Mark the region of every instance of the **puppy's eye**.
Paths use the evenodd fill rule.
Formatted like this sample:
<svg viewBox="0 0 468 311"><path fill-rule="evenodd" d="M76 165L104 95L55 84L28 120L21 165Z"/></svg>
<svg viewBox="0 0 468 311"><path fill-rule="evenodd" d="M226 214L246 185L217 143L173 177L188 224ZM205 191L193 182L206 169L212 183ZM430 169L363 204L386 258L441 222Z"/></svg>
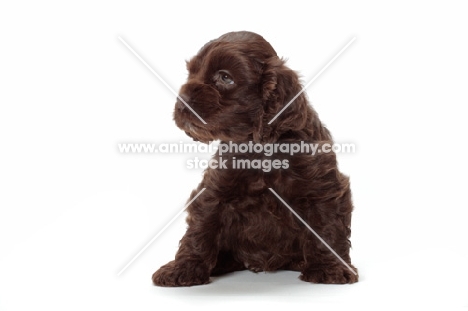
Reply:
<svg viewBox="0 0 468 311"><path fill-rule="evenodd" d="M234 80L233 79L230 75L225 72L220 72L220 76L222 81L226 84L234 84Z"/></svg>

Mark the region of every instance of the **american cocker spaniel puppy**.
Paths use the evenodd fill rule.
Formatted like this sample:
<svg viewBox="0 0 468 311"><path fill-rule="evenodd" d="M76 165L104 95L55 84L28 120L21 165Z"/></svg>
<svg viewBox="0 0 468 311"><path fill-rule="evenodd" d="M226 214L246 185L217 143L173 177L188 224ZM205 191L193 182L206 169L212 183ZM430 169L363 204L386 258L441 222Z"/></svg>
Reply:
<svg viewBox="0 0 468 311"><path fill-rule="evenodd" d="M180 94L175 106L174 119L177 125L195 140L206 143L220 139L220 147L213 158L218 166L206 169L202 181L189 200L205 189L188 207L187 229L174 260L163 266L152 275L153 284L160 286L189 286L210 283L210 277L240 270L262 271L291 270L300 272L300 280L316 283L353 283L358 281L357 271L351 264L349 253L352 204L349 180L337 168L336 155L332 152L312 153L302 150L294 154L287 152L260 152L221 148L221 144L230 147L241 144L266 148L274 145L286 147L299 144L333 144L332 137L308 102L303 92L278 116L277 115L302 89L297 73L288 68L269 43L258 34L243 31L228 33L207 43L187 64L189 74L187 83L181 87ZM286 207L285 202L328 244L329 249ZM283 203L271 190L283 199Z"/></svg>

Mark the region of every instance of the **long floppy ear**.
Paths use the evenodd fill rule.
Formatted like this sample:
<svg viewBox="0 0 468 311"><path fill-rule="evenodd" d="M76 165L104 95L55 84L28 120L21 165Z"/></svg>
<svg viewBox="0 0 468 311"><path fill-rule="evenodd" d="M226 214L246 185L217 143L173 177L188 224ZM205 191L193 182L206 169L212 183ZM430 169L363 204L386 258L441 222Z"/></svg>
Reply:
<svg viewBox="0 0 468 311"><path fill-rule="evenodd" d="M262 107L257 107L257 109L253 112L252 113L252 118L254 121L253 132L252 137L253 135L253 142L256 143L260 143L264 142L263 135L264 129L263 131L265 119L265 114Z"/></svg>
<svg viewBox="0 0 468 311"><path fill-rule="evenodd" d="M275 56L269 59L265 62L262 77L262 88L263 106L264 114L262 120L262 142L274 142L284 133L290 131L299 131L306 127L308 119L312 118L314 113L308 103L305 93L302 93L298 96L302 89L298 76L294 71L285 66L285 61ZM288 106L283 112L279 113L287 104ZM297 96L293 102L290 101Z"/></svg>

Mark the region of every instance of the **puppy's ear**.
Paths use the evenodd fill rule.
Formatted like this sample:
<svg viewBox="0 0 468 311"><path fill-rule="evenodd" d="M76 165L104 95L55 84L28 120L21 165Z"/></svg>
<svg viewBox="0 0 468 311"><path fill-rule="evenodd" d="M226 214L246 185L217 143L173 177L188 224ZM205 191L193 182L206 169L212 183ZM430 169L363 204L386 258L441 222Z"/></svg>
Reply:
<svg viewBox="0 0 468 311"><path fill-rule="evenodd" d="M285 65L285 61L275 56L269 59L265 62L262 77L262 89L263 107L264 113L262 123L263 141L275 142L283 133L290 131L295 131L303 129L306 126L307 120L313 116L313 112L308 103L305 93L298 95L302 90L302 86L296 73ZM282 113L277 115L288 103L289 105ZM297 96L291 104L292 99Z"/></svg>
<svg viewBox="0 0 468 311"><path fill-rule="evenodd" d="M256 107L256 110L252 113L253 125L253 142L256 143L260 143L264 142L263 136L264 136L263 124L265 120L264 119L264 113L263 108L259 107Z"/></svg>
<svg viewBox="0 0 468 311"><path fill-rule="evenodd" d="M277 87L277 78L279 69L284 66L284 61L278 57L275 56L268 59L263 63L262 82L262 93L263 101L266 102L276 97L275 91Z"/></svg>

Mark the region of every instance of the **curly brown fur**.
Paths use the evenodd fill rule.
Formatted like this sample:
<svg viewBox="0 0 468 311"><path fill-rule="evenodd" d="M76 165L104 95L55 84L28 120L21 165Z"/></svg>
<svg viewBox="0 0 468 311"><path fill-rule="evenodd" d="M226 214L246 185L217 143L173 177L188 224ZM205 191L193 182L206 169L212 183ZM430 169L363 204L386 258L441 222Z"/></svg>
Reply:
<svg viewBox="0 0 468 311"><path fill-rule="evenodd" d="M300 279L316 283L354 283L359 279L329 251L267 188L272 188L351 266L349 253L352 204L349 179L338 171L335 153L307 154L275 154L269 157L261 153L230 153L221 155L218 151L213 157L227 159L229 164L234 159L273 159L288 160L289 167L266 172L260 169L207 169L198 188L191 193L190 200L203 188L207 188L188 208L187 229L174 260L163 266L153 274L153 284L161 286L188 286L208 283L211 276L247 269L254 271L292 270L301 272ZM285 66L269 43L260 36L250 32L233 32L209 42L187 64L189 75L187 83L180 89L180 95L208 124L203 124L181 101L177 101L174 113L175 124L195 140L206 142L217 140L240 143L292 143L301 141L320 144L333 142L329 131L324 127L303 92L271 125L267 124L302 88L296 73Z"/></svg>

